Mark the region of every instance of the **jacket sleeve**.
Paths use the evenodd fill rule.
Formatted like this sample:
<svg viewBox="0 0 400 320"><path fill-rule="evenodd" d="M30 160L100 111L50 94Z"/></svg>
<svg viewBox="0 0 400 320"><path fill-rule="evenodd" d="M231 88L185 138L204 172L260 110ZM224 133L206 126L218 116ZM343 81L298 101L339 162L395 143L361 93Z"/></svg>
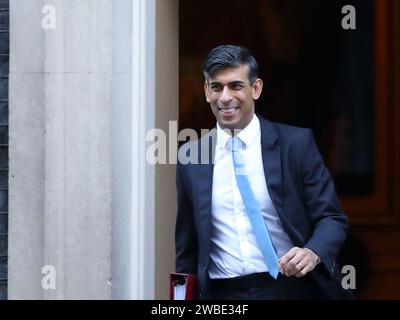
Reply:
<svg viewBox="0 0 400 320"><path fill-rule="evenodd" d="M197 274L198 252L197 232L196 231L193 213L193 206L189 191L184 182L184 171L188 167L185 165L181 165L178 160L176 175L177 199L177 213L175 233L176 259L176 272Z"/></svg>
<svg viewBox="0 0 400 320"><path fill-rule="evenodd" d="M304 136L302 154L300 158L304 201L314 227L314 232L308 241L305 246L315 252L330 273L333 273L335 268L335 261L341 247L346 238L347 228L347 218L340 205L331 176L324 164L321 156L315 143L313 135L311 130L307 129Z"/></svg>

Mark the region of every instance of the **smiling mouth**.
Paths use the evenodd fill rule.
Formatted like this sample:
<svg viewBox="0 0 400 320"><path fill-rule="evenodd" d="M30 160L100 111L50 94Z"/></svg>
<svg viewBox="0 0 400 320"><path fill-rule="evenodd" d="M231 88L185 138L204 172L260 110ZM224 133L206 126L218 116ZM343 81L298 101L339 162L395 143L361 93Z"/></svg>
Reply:
<svg viewBox="0 0 400 320"><path fill-rule="evenodd" d="M235 111L239 109L239 107L230 107L228 108L218 108L219 112L224 116L232 116L235 112Z"/></svg>

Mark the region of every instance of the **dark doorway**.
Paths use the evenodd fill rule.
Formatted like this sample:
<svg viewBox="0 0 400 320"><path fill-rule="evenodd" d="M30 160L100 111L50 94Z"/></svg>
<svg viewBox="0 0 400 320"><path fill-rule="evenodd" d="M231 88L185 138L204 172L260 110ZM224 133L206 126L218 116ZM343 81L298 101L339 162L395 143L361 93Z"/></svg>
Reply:
<svg viewBox="0 0 400 320"><path fill-rule="evenodd" d="M180 1L180 128L213 128L215 121L204 98L201 68L203 60L210 49L222 43L239 44L249 48L259 62L264 86L262 97L257 103L256 112L268 119L292 125L311 128L327 165L335 180L338 193L343 196L370 196L374 190L373 135L373 69L372 18L374 1L345 1L255 0L250 2L243 0L222 1L218 0ZM341 22L343 18L342 7L351 4L357 9L357 30L343 30Z"/></svg>

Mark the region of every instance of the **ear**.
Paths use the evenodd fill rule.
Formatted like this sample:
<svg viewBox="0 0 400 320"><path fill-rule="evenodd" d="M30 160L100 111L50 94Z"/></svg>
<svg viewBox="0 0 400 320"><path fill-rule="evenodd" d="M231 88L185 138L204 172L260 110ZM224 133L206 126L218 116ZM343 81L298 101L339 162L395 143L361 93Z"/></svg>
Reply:
<svg viewBox="0 0 400 320"><path fill-rule="evenodd" d="M254 100L258 100L262 92L263 86L263 81L259 78L255 80L252 86L252 96Z"/></svg>
<svg viewBox="0 0 400 320"><path fill-rule="evenodd" d="M208 88L208 84L207 79L204 84L204 88L206 100L209 104L210 101L209 92Z"/></svg>

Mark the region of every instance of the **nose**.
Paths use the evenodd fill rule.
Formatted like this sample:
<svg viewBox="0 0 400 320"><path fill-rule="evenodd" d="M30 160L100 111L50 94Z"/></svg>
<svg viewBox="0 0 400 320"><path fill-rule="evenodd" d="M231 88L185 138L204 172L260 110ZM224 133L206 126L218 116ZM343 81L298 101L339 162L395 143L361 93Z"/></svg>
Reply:
<svg viewBox="0 0 400 320"><path fill-rule="evenodd" d="M225 104L223 105L228 105L232 100L232 96L231 91L228 86L225 86L223 89L223 90L219 99L221 103Z"/></svg>

